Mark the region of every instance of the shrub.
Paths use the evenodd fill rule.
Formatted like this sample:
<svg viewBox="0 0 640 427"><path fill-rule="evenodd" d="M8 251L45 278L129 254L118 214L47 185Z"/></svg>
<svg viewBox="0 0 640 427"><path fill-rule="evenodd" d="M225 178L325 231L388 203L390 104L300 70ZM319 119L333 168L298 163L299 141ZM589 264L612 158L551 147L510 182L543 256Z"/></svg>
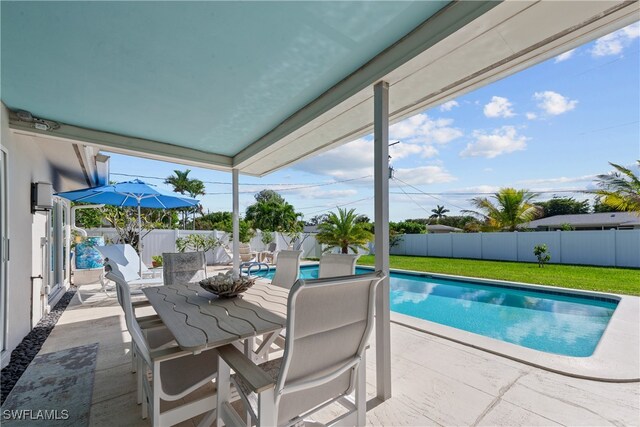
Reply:
<svg viewBox="0 0 640 427"><path fill-rule="evenodd" d="M539 267L544 267L544 264L550 261L551 257L549 253L547 253L548 248L546 244L542 244L540 245L536 245L534 248L534 254L537 258Z"/></svg>

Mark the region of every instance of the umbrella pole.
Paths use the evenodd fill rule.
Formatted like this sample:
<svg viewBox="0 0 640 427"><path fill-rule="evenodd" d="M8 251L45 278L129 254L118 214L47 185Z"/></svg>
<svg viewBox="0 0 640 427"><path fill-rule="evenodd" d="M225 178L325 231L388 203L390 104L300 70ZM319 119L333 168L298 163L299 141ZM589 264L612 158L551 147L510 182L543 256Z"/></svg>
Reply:
<svg viewBox="0 0 640 427"><path fill-rule="evenodd" d="M142 278L142 243L141 239L142 239L141 233L142 229L141 214L141 204L140 206L141 201L142 200L138 199L137 211L138 217L137 219L138 223L138 234L139 232L138 240L138 244L139 266L139 277Z"/></svg>

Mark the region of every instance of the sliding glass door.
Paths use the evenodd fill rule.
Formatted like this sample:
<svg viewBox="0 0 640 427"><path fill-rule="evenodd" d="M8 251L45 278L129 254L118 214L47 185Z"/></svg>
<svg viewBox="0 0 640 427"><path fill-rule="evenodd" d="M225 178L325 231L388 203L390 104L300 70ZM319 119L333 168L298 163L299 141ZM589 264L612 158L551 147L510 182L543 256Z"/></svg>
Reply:
<svg viewBox="0 0 640 427"><path fill-rule="evenodd" d="M0 349L3 353L6 348L7 322L7 288L9 252L9 243L7 222L8 208L8 199L7 192L8 188L7 181L7 154L0 146Z"/></svg>

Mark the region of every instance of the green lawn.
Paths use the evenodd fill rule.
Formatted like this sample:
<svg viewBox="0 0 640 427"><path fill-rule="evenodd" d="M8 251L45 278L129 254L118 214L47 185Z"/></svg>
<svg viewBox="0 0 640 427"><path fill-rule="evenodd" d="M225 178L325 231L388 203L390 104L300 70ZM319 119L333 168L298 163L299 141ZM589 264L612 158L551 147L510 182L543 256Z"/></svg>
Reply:
<svg viewBox="0 0 640 427"><path fill-rule="evenodd" d="M391 268L485 278L571 288L634 295L640 295L640 270L634 269L599 267L567 265L549 264L542 268L534 263L527 263L500 261L494 261L404 256L392 256L390 258ZM360 258L358 263L362 265L374 265L374 256L368 255Z"/></svg>

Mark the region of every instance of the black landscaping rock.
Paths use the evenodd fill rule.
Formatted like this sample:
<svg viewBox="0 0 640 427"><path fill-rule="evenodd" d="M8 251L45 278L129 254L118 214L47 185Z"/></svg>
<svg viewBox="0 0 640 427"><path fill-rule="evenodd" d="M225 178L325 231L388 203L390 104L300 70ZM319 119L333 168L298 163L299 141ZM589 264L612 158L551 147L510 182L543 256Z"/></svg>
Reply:
<svg viewBox="0 0 640 427"><path fill-rule="evenodd" d="M30 363L40 350L42 346L76 292L75 288L66 292L54 307L51 312L42 318L32 330L12 352L9 364L1 371L0 384L0 405L3 404L9 394Z"/></svg>

